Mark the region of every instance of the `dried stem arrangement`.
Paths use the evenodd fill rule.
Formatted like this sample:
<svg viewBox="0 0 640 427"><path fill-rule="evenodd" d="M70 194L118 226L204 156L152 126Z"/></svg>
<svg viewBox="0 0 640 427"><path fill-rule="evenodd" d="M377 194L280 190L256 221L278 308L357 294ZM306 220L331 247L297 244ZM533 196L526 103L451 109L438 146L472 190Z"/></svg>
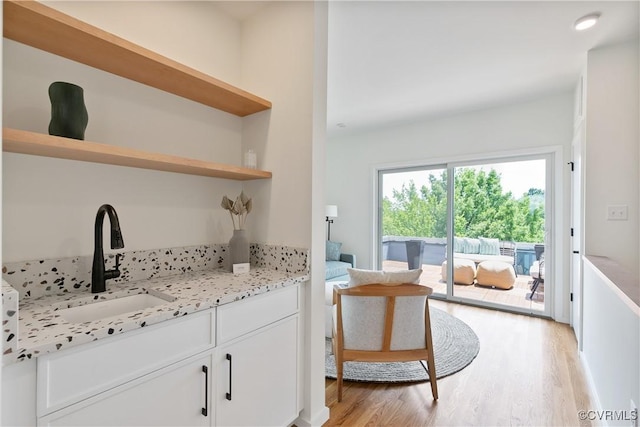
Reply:
<svg viewBox="0 0 640 427"><path fill-rule="evenodd" d="M248 215L252 209L252 200L245 195L242 191L233 203L227 196L223 197L221 204L223 208L229 211L231 217L234 230L243 229Z"/></svg>

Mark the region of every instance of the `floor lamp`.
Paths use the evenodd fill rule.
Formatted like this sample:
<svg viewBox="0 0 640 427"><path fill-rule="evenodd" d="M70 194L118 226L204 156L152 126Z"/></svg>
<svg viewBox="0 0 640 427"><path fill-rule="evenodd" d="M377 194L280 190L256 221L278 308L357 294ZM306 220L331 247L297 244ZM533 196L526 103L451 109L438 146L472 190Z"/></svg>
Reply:
<svg viewBox="0 0 640 427"><path fill-rule="evenodd" d="M333 222L333 221L334 220L329 218L334 218L338 216L338 209L336 205L326 205L325 210L326 219L327 225L327 239L329 242L330 238L330 227Z"/></svg>

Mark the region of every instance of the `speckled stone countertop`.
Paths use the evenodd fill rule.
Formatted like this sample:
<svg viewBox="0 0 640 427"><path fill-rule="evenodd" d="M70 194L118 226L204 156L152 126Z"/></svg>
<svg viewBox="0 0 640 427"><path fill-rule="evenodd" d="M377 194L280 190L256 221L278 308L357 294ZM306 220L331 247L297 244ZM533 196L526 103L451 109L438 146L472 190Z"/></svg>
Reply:
<svg viewBox="0 0 640 427"><path fill-rule="evenodd" d="M252 266L250 273L235 275L221 268L123 283L107 283L107 291L99 294L93 294L83 289L76 291L42 296L21 301L19 308L18 333L15 351L3 355L3 365L57 351L140 328L185 315L306 281L310 278L306 272L294 273ZM112 299L131 294L151 293L155 292L173 296L175 300L158 306L101 320L81 323L67 323L57 311L68 307L88 304L97 299L102 300Z"/></svg>

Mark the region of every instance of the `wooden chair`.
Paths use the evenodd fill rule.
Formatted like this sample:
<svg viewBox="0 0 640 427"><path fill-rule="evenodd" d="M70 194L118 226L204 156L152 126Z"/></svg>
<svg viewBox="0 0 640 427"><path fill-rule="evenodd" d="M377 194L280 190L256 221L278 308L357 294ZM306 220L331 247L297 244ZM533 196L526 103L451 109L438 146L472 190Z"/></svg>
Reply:
<svg viewBox="0 0 640 427"><path fill-rule="evenodd" d="M405 283L401 284L367 284L345 288L335 285L333 292L334 305L333 326L333 349L336 363L338 396L338 401L342 401L343 371L343 364L348 361L363 362L396 362L419 361L429 376L433 399L438 400L428 300L428 296L434 291L429 287L416 284Z"/></svg>

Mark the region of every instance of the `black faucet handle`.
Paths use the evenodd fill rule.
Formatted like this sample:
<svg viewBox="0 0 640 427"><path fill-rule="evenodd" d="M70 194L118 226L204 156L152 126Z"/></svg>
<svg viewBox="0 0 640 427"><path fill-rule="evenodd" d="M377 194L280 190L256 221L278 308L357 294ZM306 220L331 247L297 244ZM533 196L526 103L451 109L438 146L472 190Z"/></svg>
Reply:
<svg viewBox="0 0 640 427"><path fill-rule="evenodd" d="M120 265L120 260L121 254L116 254L115 265L114 269L105 271L104 274L105 279L111 279L120 277L121 273L119 269Z"/></svg>

